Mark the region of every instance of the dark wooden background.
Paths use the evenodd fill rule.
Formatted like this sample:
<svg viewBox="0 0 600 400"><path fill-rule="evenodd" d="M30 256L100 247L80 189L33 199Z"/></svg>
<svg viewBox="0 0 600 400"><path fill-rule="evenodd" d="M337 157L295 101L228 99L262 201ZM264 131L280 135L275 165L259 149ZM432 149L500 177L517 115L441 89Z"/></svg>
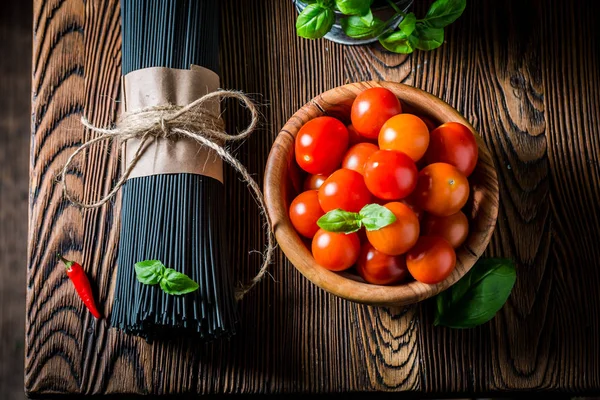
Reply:
<svg viewBox="0 0 600 400"><path fill-rule="evenodd" d="M110 313L118 240L119 204L83 213L63 200L55 178L74 147L91 136L77 122L82 113L99 125L109 124L116 118L120 62L120 20L118 1L35 0L33 19L33 134L31 143L30 210L27 288L25 386L29 394L68 393L257 393L278 392L407 391L426 394L491 393L531 390L591 393L600 391L600 128L600 31L596 1L470 1L464 16L447 31L445 46L433 52L417 52L410 57L381 52L376 46L346 47L322 40L308 41L296 37L294 29L295 12L290 0L263 1L225 0L222 5L222 86L260 95L265 117L264 127L236 151L239 158L261 182L270 144L288 117L316 94L349 81L376 79L408 83L437 95L462 112L480 132L494 157L501 186L501 215L487 255L513 257L518 267L518 282L507 304L492 322L472 330L455 330L433 327L432 302L401 309L368 307L350 303L325 293L308 282L279 254L271 272L274 279L266 279L241 303L241 330L231 341L201 345L178 340L150 345L94 321L80 303L53 255L59 250L84 263L99 286L104 311ZM261 259L248 251L263 248L262 228L253 199L231 170L227 171L229 220L224 221L231 233L231 261L236 267L236 279L246 280L256 272ZM108 157L101 146L91 151L72 180L88 200L106 190L119 172L115 151ZM234 113L229 122L243 124L243 118ZM417 10L424 13L428 2L417 2Z"/></svg>

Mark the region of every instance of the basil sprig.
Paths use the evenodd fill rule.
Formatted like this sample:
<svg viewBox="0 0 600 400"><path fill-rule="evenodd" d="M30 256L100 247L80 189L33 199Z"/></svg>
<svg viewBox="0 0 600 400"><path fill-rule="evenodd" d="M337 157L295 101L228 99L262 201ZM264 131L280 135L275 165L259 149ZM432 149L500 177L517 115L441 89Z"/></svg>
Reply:
<svg viewBox="0 0 600 400"><path fill-rule="evenodd" d="M159 284L162 290L168 294L175 295L182 295L196 291L200 287L197 283L186 275L173 269L165 267L160 260L146 260L135 263L135 271L138 282L148 285L154 285Z"/></svg>
<svg viewBox="0 0 600 400"><path fill-rule="evenodd" d="M470 328L487 322L493 318L506 302L516 281L516 271L512 260L497 258L484 258L479 260L467 274L447 290L439 294L436 299L437 305L434 324L447 326L453 328Z"/></svg>
<svg viewBox="0 0 600 400"><path fill-rule="evenodd" d="M330 31L335 21L335 10L339 10L345 17L341 19L341 26L347 36L357 39L378 38L381 45L386 49L393 52L407 54L412 53L415 49L424 50L431 50L441 46L444 40L444 28L452 23L462 15L466 6L466 0L436 0L422 19L417 19L414 13L405 13L391 0L386 0L396 13L391 18L402 16L402 21L396 28L384 33L389 26L388 22L381 20L373 15L371 8L373 0L305 0L308 4L298 17L296 27L298 35L305 38L314 39L322 37Z"/></svg>
<svg viewBox="0 0 600 400"><path fill-rule="evenodd" d="M368 204L361 209L358 213L345 211L341 209L337 209L330 211L317 220L317 225L321 228L327 231L341 233L349 233L356 232L364 226L368 231L378 230L396 221L396 217L389 209L377 204Z"/></svg>

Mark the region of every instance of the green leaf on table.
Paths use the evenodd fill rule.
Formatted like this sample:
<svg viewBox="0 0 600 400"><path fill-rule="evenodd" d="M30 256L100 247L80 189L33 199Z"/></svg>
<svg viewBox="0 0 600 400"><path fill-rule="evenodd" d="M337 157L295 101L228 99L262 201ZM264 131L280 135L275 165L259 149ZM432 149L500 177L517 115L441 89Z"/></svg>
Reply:
<svg viewBox="0 0 600 400"><path fill-rule="evenodd" d="M137 280L144 284L149 285L153 285L158 284L162 277L166 268L161 261L157 260L144 260L146 261L137 262L134 266L135 271Z"/></svg>
<svg viewBox="0 0 600 400"><path fill-rule="evenodd" d="M300 14L296 22L296 29L299 36L310 39L314 39L322 37L329 32L335 21L335 16L334 12L331 8L318 4L309 4Z"/></svg>
<svg viewBox="0 0 600 400"><path fill-rule="evenodd" d="M335 3L338 9L342 14L349 15L363 15L370 11L371 0L335 0Z"/></svg>
<svg viewBox="0 0 600 400"><path fill-rule="evenodd" d="M465 276L448 289L438 295L436 299L437 305L434 324L447 326L453 328L471 328L491 320L507 301L516 280L516 271L512 260L497 258L484 258L479 260Z"/></svg>
<svg viewBox="0 0 600 400"><path fill-rule="evenodd" d="M411 42L416 49L423 50L431 50L439 47L443 44L444 38L444 28L433 28L426 26L422 24L417 24L414 31L410 37Z"/></svg>
<svg viewBox="0 0 600 400"><path fill-rule="evenodd" d="M362 17L356 16L351 16L341 19L341 25L343 30L347 36L357 39L371 38L379 36L385 28L385 24L379 18L373 18L370 24L366 24Z"/></svg>
<svg viewBox="0 0 600 400"><path fill-rule="evenodd" d="M396 218L392 211L385 207L378 204L368 204L361 209L359 213L362 223L368 231L378 230L395 222Z"/></svg>
<svg viewBox="0 0 600 400"><path fill-rule="evenodd" d="M389 51L397 53L406 54L411 54L414 50L414 39L412 35L408 37L403 31L399 30L385 34L379 38L379 41L382 46Z"/></svg>
<svg viewBox="0 0 600 400"><path fill-rule="evenodd" d="M416 23L416 18L414 13L408 13L402 20L398 27L398 29L404 33L407 37L412 34L415 29Z"/></svg>
<svg viewBox="0 0 600 400"><path fill-rule="evenodd" d="M144 260L136 263L134 267L137 280L143 284L150 285L154 285L159 284L162 290L171 295L179 295L189 293L198 289L199 285L186 275L170 268L166 268L160 260Z"/></svg>
<svg viewBox="0 0 600 400"><path fill-rule="evenodd" d="M181 295L196 291L199 287L198 283L197 283L186 275L168 267L165 271L164 276L160 283L162 290L169 294L174 295Z"/></svg>
<svg viewBox="0 0 600 400"><path fill-rule="evenodd" d="M345 211L341 209L336 209L328 212L317 220L317 225L321 228L329 232L346 233L350 233L358 231L362 225L359 214L357 213Z"/></svg>
<svg viewBox="0 0 600 400"><path fill-rule="evenodd" d="M422 20L427 26L434 28L443 28L452 23L461 16L466 6L466 0L437 0L430 7L426 15Z"/></svg>

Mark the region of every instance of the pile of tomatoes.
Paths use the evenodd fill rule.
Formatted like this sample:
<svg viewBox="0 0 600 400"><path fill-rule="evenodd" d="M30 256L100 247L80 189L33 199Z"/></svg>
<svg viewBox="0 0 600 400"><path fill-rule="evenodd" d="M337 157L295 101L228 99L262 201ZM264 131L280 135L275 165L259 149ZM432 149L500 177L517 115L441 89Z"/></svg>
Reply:
<svg viewBox="0 0 600 400"><path fill-rule="evenodd" d="M468 200L470 189L468 178L475 168L478 155L478 148L472 132L463 124L452 122L436 127L429 120L402 111L402 104L392 92L384 88L371 88L360 93L353 103L350 116L351 124L347 126L336 118L325 116L310 120L300 130L295 140L295 156L298 166L309 174L304 182L304 191L293 200L289 210L291 222L299 234L312 240L312 253L317 263L333 271L341 271L353 267L366 282L383 285L396 284L412 277L421 282L432 284L445 280L455 268L456 260L455 250L468 238L469 220L461 210ZM330 232L320 228L316 223L325 213L337 209L354 212L371 203L381 204L395 215L396 221L378 230L343 233Z"/></svg>

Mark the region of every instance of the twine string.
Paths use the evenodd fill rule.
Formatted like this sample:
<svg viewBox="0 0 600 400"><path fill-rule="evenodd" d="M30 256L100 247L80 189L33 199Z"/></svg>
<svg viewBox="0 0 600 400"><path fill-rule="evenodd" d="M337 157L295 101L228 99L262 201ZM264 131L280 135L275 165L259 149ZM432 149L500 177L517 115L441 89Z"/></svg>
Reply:
<svg viewBox="0 0 600 400"><path fill-rule="evenodd" d="M220 143L243 140L250 136L258 125L259 113L255 104L243 93L230 90L219 90L205 95L184 106L175 106L171 105L150 107L138 111L122 113L114 129L98 128L83 116L81 121L83 125L98 136L82 144L67 160L61 173L62 188L65 197L72 203L83 209L92 209L100 207L110 201L117 193L126 181L149 144L160 138L167 139L187 138L213 150L219 157L230 165L240 174L252 193L256 201L267 228L267 246L263 254L263 262L258 272L248 283L240 285L235 291L235 300L241 300L265 275L274 255L275 243L271 222L268 217L263 194L258 184L243 165ZM122 144L131 139L140 139L140 144L128 166L108 194L95 202L88 203L78 200L68 188L66 176L75 157L98 142L118 140ZM251 113L251 121L244 131L231 135L224 130L224 123L218 114L211 112L207 106L207 102L228 98L237 99Z"/></svg>

